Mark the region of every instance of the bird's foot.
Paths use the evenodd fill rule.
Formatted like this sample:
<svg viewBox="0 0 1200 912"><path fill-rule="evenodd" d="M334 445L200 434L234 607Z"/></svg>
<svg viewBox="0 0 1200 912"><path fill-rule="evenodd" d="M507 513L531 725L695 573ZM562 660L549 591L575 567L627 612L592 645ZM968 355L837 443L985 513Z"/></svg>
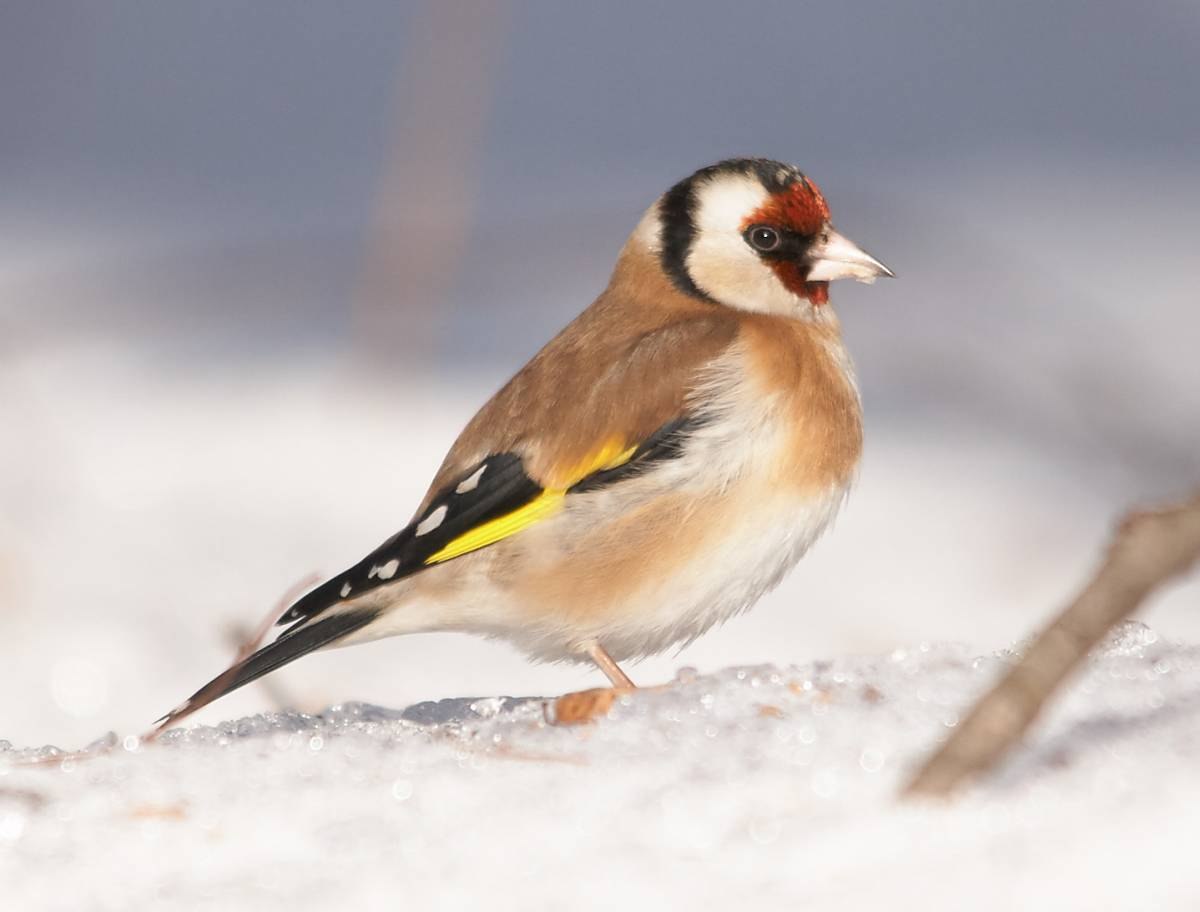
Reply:
<svg viewBox="0 0 1200 912"><path fill-rule="evenodd" d="M547 722L556 725L577 725L591 722L598 718L606 715L616 700L622 695L633 692L636 688L630 687L605 687L564 694L547 703L546 712Z"/></svg>

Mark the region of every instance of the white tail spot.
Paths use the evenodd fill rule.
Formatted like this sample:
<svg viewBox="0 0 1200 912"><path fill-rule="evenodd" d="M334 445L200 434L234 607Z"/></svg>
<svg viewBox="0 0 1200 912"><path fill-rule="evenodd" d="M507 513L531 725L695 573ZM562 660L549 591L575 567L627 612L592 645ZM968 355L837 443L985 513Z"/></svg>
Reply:
<svg viewBox="0 0 1200 912"><path fill-rule="evenodd" d="M438 528L442 523L447 513L447 505L441 505L434 510L423 520L416 526L416 536L422 536Z"/></svg>
<svg viewBox="0 0 1200 912"><path fill-rule="evenodd" d="M478 468L472 475L458 484L455 489L456 493L461 495L472 491L477 487L482 476L487 467L486 463Z"/></svg>
<svg viewBox="0 0 1200 912"><path fill-rule="evenodd" d="M376 577L381 580L385 581L394 577L399 567L399 559L393 559L380 566L373 566L368 574L368 579Z"/></svg>

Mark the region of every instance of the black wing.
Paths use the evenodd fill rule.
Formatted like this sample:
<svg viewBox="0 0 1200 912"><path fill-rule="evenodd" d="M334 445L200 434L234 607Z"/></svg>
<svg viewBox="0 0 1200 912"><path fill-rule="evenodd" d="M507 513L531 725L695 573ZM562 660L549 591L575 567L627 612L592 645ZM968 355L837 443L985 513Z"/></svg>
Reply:
<svg viewBox="0 0 1200 912"><path fill-rule="evenodd" d="M439 492L424 515L379 546L357 564L308 593L283 614L277 623L283 624L310 618L332 605L411 575L427 566L426 561L451 541L481 524L524 506L540 494L543 489L525 473L521 457L511 452L487 457Z"/></svg>
<svg viewBox="0 0 1200 912"><path fill-rule="evenodd" d="M303 596L277 622L293 624L274 641L223 672L160 720L159 730L178 722L226 694L310 652L333 643L370 624L379 614L379 609L351 607L320 617L327 608L422 570L434 556L450 542L484 523L522 508L541 495L544 490L525 473L521 458L512 452L487 457L440 492L424 515L371 553L364 560ZM678 456L684 440L701 422L687 415L666 424L639 445L624 464L593 473L568 489L566 494L585 493L613 485L650 465Z"/></svg>
<svg viewBox="0 0 1200 912"><path fill-rule="evenodd" d="M424 515L370 553L362 561L308 593L279 618L278 624L302 622L335 604L416 573L428 566L428 560L448 544L481 524L524 507L544 492L541 486L526 474L520 455L505 452L482 460L436 494ZM665 424L641 443L626 462L614 468L595 472L569 488L567 494L588 492L615 484L652 464L677 457L686 438L701 422L696 416L686 415Z"/></svg>

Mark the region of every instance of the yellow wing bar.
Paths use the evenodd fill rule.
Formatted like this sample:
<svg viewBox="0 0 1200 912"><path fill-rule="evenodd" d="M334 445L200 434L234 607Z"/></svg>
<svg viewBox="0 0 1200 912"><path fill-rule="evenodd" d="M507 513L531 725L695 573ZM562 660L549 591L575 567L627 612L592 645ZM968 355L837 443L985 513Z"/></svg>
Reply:
<svg viewBox="0 0 1200 912"><path fill-rule="evenodd" d="M457 537L425 560L426 565L443 562L492 544L554 514L560 508L565 495L565 490L544 491L529 503L509 513L483 523Z"/></svg>
<svg viewBox="0 0 1200 912"><path fill-rule="evenodd" d="M561 507L570 487L595 472L613 469L629 461L638 446L625 447L614 440L605 445L591 458L573 470L566 472L556 487L544 490L530 502L504 515L487 521L453 539L424 561L426 565L444 562L495 543L555 514Z"/></svg>

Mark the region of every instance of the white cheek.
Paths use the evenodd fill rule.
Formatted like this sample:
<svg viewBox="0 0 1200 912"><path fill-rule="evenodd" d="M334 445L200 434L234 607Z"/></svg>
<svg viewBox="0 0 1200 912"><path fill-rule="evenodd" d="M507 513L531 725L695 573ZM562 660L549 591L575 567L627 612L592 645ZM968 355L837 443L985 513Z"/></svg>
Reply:
<svg viewBox="0 0 1200 912"><path fill-rule="evenodd" d="M694 219L695 233L685 265L689 274L698 287L711 297L725 305L746 310L794 315L808 305L806 301L788 290L774 273L747 244L742 236L743 221L768 202L768 194L757 179L748 176L740 177L725 175L720 180L703 185L697 192L697 204Z"/></svg>
<svg viewBox="0 0 1200 912"><path fill-rule="evenodd" d="M686 262L688 271L696 285L721 304L746 310L793 315L808 303L787 289L772 269L764 264L738 233L718 234L703 231L694 240Z"/></svg>

